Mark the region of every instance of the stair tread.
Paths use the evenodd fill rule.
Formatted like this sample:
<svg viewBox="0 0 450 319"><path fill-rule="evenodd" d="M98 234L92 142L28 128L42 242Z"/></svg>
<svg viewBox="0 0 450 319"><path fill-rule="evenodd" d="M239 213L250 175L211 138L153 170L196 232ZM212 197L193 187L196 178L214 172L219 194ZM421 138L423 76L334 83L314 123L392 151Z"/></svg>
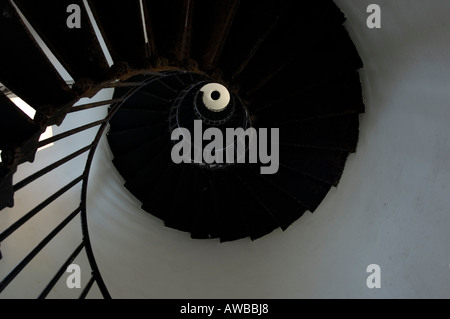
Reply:
<svg viewBox="0 0 450 319"><path fill-rule="evenodd" d="M192 181L194 174L194 166L187 164L180 164L180 173L176 181L173 185L174 191L168 205L170 207L169 212L166 216L165 221L165 226L186 232L190 232L193 221L193 213L195 215L193 199L194 191L192 187Z"/></svg>
<svg viewBox="0 0 450 319"><path fill-rule="evenodd" d="M218 220L219 224L220 240L221 242L225 242L237 240L248 237L250 233L247 225L240 211L232 198L232 194L226 181L228 179L226 171L222 170L215 171L216 177L214 180L214 188L216 191L216 200L215 200L217 209L221 209Z"/></svg>
<svg viewBox="0 0 450 319"><path fill-rule="evenodd" d="M153 181L154 185L150 188L152 188L150 195L143 200L143 209L165 221L170 213L171 206L171 202L176 195L175 192L175 188L181 172L181 167L172 163L169 163L163 173L160 175L158 179Z"/></svg>
<svg viewBox="0 0 450 319"><path fill-rule="evenodd" d="M268 182L260 175L259 168L256 170L244 165L243 167L235 169L240 179L251 192L264 206L278 223L282 230L286 230L292 223L302 216L307 209L295 199L287 194L281 191Z"/></svg>
<svg viewBox="0 0 450 319"><path fill-rule="evenodd" d="M252 240L255 240L264 236L276 229L280 227L280 225L274 216L272 216L270 211L261 203L259 199L255 197L251 191L239 178L235 171L231 167L229 175L227 175L229 183L228 183L230 191L232 195L232 200L233 200L238 212L242 215L245 222L249 230L249 235Z"/></svg>
<svg viewBox="0 0 450 319"><path fill-rule="evenodd" d="M107 136L110 146L115 156L118 156L124 153L134 149L144 144L152 141L158 138L163 135L167 136L168 142L170 139L168 125L164 124L154 126L154 125L140 127L124 131L114 132L113 127Z"/></svg>
<svg viewBox="0 0 450 319"><path fill-rule="evenodd" d="M72 77L76 80L84 78L89 78L98 81L107 80L109 73L109 67L90 21L86 10L82 0L68 0L45 2L18 0L15 2L31 24ZM75 4L79 6L80 10L80 18L81 28L67 28L67 16L60 12L66 12L69 4ZM88 48L81 51L80 48Z"/></svg>
<svg viewBox="0 0 450 319"><path fill-rule="evenodd" d="M162 81L170 88L176 91L178 93L177 94L183 90L187 87L194 83L193 77L189 74L177 71L172 71L174 72L167 72L167 75L162 78L161 81Z"/></svg>
<svg viewBox="0 0 450 319"><path fill-rule="evenodd" d="M308 149L287 145L280 145L280 154L281 164L300 173L317 179L335 186L337 185L342 175L345 164L348 156L348 152L322 149Z"/></svg>
<svg viewBox="0 0 450 319"><path fill-rule="evenodd" d="M144 204L150 199L153 191L153 188L158 187L156 181L160 180L165 172L171 164L169 148L165 148L165 149L161 151L149 161L145 167L141 168L141 170L131 178L126 181L125 186L130 192Z"/></svg>
<svg viewBox="0 0 450 319"><path fill-rule="evenodd" d="M174 64L178 63L189 56L190 46L190 34L192 18L192 2L184 0L161 1L145 0L147 24L151 33L153 43L156 56L167 58Z"/></svg>
<svg viewBox="0 0 450 319"><path fill-rule="evenodd" d="M129 82L130 83L141 83L154 80L160 77L160 75L156 74L152 72L153 73L146 73L135 75L122 82L123 83ZM125 96L133 87L130 87L125 86L121 87L116 87L114 90L114 98L121 98Z"/></svg>
<svg viewBox="0 0 450 319"><path fill-rule="evenodd" d="M140 127L148 125L156 125L161 124L167 121L169 113L167 112L150 110L136 109L130 109L122 108L124 109L119 109L109 122L112 127L114 128L114 132L117 132L130 129L134 127Z"/></svg>
<svg viewBox="0 0 450 319"><path fill-rule="evenodd" d="M263 175L261 176L277 187L296 199L305 207L312 212L316 210L331 188L331 185L317 180L313 178L298 173L281 165L277 174L269 175Z"/></svg>
<svg viewBox="0 0 450 319"><path fill-rule="evenodd" d="M280 143L321 148L333 150L342 150L354 152L358 141L359 129L359 116L357 115L348 115L329 118L316 119L303 122L300 124L293 122L280 124Z"/></svg>
<svg viewBox="0 0 450 319"><path fill-rule="evenodd" d="M210 70L215 68L221 55L224 44L226 40L237 10L239 6L239 0L216 0L214 1L208 1L194 2L193 32L192 39L192 57L199 62L201 69L206 70Z"/></svg>
<svg viewBox="0 0 450 319"><path fill-rule="evenodd" d="M344 16L336 5L330 1L326 2L322 1L318 1L306 3L298 3L298 1L293 1L288 8L283 16L262 44L246 68L238 77L244 91L248 91L255 86L260 86L274 77L279 73L290 65L290 63L322 42L328 47L331 43L327 37L331 30L337 28L341 28L342 24L345 20ZM320 58L315 60L317 64L321 62ZM310 64L310 68L315 66ZM270 55L270 59L266 58Z"/></svg>
<svg viewBox="0 0 450 319"><path fill-rule="evenodd" d="M214 239L220 237L220 232L217 213L214 209L213 197L211 187L208 176L208 173L203 169L197 168L193 180L193 187L195 191L194 196L194 211L195 213L192 226L191 237L195 239Z"/></svg>
<svg viewBox="0 0 450 319"><path fill-rule="evenodd" d="M278 1L261 1L255 2L241 1L235 16L227 38L224 44L223 52L218 63L219 68L223 71L226 79L230 80L235 72L241 67L242 63L251 57L252 52L256 51L272 28L277 21L283 9L290 1L288 0L282 0Z"/></svg>
<svg viewBox="0 0 450 319"><path fill-rule="evenodd" d="M178 96L179 92L174 88L165 83L166 78L162 78L162 79L154 81L145 86L141 89L141 92L149 96L154 96L164 100L171 101L175 99Z"/></svg>
<svg viewBox="0 0 450 319"><path fill-rule="evenodd" d="M114 157L113 162L120 174L127 180L133 177L152 159L166 146L168 142L162 137L160 137L153 141L145 144L135 149L129 151L120 155Z"/></svg>
<svg viewBox="0 0 450 319"><path fill-rule="evenodd" d="M36 124L15 105L10 99L0 92L0 108L2 115L0 118L0 150L3 150L7 148L12 149L21 145L32 138L40 132L40 127Z"/></svg>
<svg viewBox="0 0 450 319"><path fill-rule="evenodd" d="M0 12L4 12L0 20L0 36L3 44L0 53L0 82L4 84L9 89L38 111L46 111L49 105L56 107L66 104L74 100L75 96L45 55L31 35L15 10L8 1L3 1L0 5ZM16 61L16 63L11 63L11 61Z"/></svg>
<svg viewBox="0 0 450 319"><path fill-rule="evenodd" d="M13 177L14 172L6 167L4 163L0 163L0 210L1 210L7 207L13 207L14 203Z"/></svg>
<svg viewBox="0 0 450 319"><path fill-rule="evenodd" d="M138 91L138 92L129 97L121 106L122 109L144 109L158 111L169 111L171 106L170 101L165 99L149 93L145 91Z"/></svg>
<svg viewBox="0 0 450 319"><path fill-rule="evenodd" d="M145 42L144 32L141 15L142 15L139 1L111 1L107 2L103 1L89 0L89 5L100 29L109 51L115 64L122 62L126 62L133 68L141 68L146 67L149 63L149 57L148 47Z"/></svg>
<svg viewBox="0 0 450 319"><path fill-rule="evenodd" d="M341 77L336 78L322 86L292 94L280 95L272 102L265 100L259 100L254 104L253 109L262 125L273 124L288 119L302 120L348 114L360 113L364 113L364 105L361 86L358 73L354 71L348 73Z"/></svg>
<svg viewBox="0 0 450 319"><path fill-rule="evenodd" d="M324 36L321 41L312 46L305 51L298 55L298 57L276 73L269 73L271 76L270 80L258 84L262 76L256 72L252 73L249 72L247 77L243 77L238 80L243 83L242 87L252 99L261 101L262 100L272 101L277 99L281 94L285 95L292 94L303 90L313 85L319 85L323 83L327 84L327 79L342 75L352 70L357 70L361 68L363 64L353 43L347 31L344 26L340 26ZM327 87L324 84L322 93Z"/></svg>

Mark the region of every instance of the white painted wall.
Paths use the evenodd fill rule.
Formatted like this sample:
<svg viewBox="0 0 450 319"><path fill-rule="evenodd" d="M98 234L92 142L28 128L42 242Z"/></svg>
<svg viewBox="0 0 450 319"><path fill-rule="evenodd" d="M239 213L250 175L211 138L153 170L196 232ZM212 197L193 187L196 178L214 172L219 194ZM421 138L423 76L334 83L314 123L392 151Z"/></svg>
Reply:
<svg viewBox="0 0 450 319"><path fill-rule="evenodd" d="M277 231L255 242L244 240L223 244L213 241L192 240L185 234L163 227L160 221L139 209L139 203L123 190L122 180L113 167L107 143L104 139L96 156L90 184L89 209L89 224L95 252L101 271L113 297L118 298L450 298L450 117L450 59L449 22L450 2L443 0L336 0L348 17L347 26L365 63L362 76L367 113L361 117L361 134L357 153L351 156L338 188L331 191L315 214L307 214L285 232ZM369 3L378 3L382 9L382 30L369 30L366 26L366 9ZM382 288L371 290L366 287L366 267L372 263L380 264L382 272Z"/></svg>

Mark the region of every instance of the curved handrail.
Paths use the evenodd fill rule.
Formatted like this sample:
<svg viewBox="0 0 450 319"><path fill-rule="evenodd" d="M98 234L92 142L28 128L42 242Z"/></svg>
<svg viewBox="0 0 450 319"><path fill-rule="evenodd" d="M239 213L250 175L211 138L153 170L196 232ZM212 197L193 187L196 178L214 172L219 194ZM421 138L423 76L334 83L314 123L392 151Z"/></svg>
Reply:
<svg viewBox="0 0 450 319"><path fill-rule="evenodd" d="M107 127L109 121L114 115L123 103L132 95L141 88L144 84L141 83L141 85L129 90L125 97L122 101L113 105L105 119L106 120L100 127L93 142L86 162L82 187L81 198L81 221L83 237L86 242L85 248L88 260L93 272L92 274L102 294L105 299L110 299L111 296L102 277L94 255L89 233L87 215L87 202L89 178L93 160L99 143Z"/></svg>
<svg viewBox="0 0 450 319"><path fill-rule="evenodd" d="M109 105L108 114L101 120L89 124L85 124L38 143L37 148L52 142L61 141L68 137L94 127L99 126L92 143L85 147L51 164L14 185L14 190L18 191L36 180L84 153L88 152L83 172L80 176L35 207L28 213L14 223L0 234L0 243L7 238L50 204L76 185L81 182L81 204L66 219L57 226L24 258L19 263L0 283L0 294L46 245L53 240L62 229L79 214L81 220L82 242L69 257L59 269L41 293L38 298L43 299L50 293L69 265L73 262L80 252L84 249L93 275L79 297L84 299L95 281L104 299L110 299L111 297L100 271L93 250L88 224L88 209L87 204L89 179L93 162L99 143L105 132L111 119L125 102L135 93L145 86L154 81L158 81L163 78L172 76L180 72L162 71L157 73L148 70L133 73L132 75L149 75L150 77L139 82L126 82L126 80L104 83L97 86L98 90L117 87L127 86L131 88L118 99L106 100L80 106L73 106L66 113L81 112L96 107Z"/></svg>

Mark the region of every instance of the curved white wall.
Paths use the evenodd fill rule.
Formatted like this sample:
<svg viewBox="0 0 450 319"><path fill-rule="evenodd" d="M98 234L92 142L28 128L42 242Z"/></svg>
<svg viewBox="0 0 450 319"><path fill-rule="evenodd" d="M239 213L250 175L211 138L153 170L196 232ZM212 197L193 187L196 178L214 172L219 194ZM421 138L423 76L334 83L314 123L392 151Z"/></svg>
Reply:
<svg viewBox="0 0 450 319"><path fill-rule="evenodd" d="M368 112L361 117L361 134L357 153L350 157L339 187L332 190L315 214L307 214L284 233L277 231L256 242L245 240L223 244L213 241L193 241L185 234L163 227L160 221L139 210L139 203L123 192L121 179L114 171L105 142L97 156L89 201L91 233L98 262L113 297L160 298L276 298L329 297L334 298L389 297L450 297L450 89L450 43L448 39L450 27L450 3L443 0L400 0L368 1L338 0L338 4L348 16L347 26L365 63L365 69L361 73ZM381 265L383 288L371 290L366 287L366 267L373 263ZM367 29L367 5L375 2L382 7L382 28L378 30Z"/></svg>

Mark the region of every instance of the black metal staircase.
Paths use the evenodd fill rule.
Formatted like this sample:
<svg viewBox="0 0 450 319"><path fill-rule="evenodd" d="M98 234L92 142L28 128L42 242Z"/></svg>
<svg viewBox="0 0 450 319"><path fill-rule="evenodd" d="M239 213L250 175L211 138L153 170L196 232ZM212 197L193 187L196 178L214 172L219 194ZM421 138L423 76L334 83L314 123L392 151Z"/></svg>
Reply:
<svg viewBox="0 0 450 319"><path fill-rule="evenodd" d="M82 184L81 200L69 219L79 216L84 239L44 289L40 297L45 297L63 274L64 267L82 250L86 251L92 270L92 279L80 296L84 298L95 281L104 297L110 296L96 263L89 238L86 201L90 167L100 138L110 125L108 140L114 156L114 164L126 181L125 185L141 202L144 210L162 219L168 227L191 233L192 238L228 241L249 237L254 240L278 228L285 230L306 211L315 211L331 188L339 183L348 155L357 150L359 115L364 109L358 70L363 65L343 24L345 17L332 0L311 1L271 0L258 1L240 0L118 0L112 1L88 0L89 7L81 0L12 1L0 0L0 38L3 44L0 53L0 82L35 109L37 114L33 120L25 116L4 94L0 93L0 147L2 159L0 166L0 209L14 206L14 193L76 157L88 153L88 159L82 175L6 228L0 226L0 243L74 185ZM182 103L194 98L197 89L201 83L220 83L227 87L238 110L224 122L206 125L223 128L236 125L238 119L255 128L280 128L280 168L276 175L261 175L256 164L229 165L218 169L192 164L174 164L170 157L173 114ZM67 138L92 128L99 128L96 138L80 150L54 162L14 186L13 175L22 163L33 160L38 148L50 143L64 143ZM61 124L67 115L109 105L109 113L104 119L86 123L44 141L38 139L47 126ZM76 82L70 87L60 76L18 14L17 7ZM55 235L68 224L69 218L47 235L0 284L1 293ZM115 88L114 98L110 100L74 106L81 97L91 97L104 88ZM67 7L71 4L80 5L82 21L80 29L67 29ZM91 11L114 62L109 67L89 16ZM192 119L199 115L192 111Z"/></svg>

